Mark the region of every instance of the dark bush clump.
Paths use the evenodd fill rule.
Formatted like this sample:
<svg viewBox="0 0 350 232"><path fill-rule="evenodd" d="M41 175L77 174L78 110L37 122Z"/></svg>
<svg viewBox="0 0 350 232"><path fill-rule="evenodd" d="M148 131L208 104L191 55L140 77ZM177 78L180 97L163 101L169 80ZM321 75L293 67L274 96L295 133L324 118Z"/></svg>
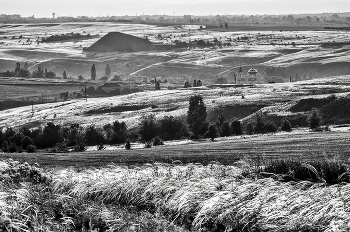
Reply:
<svg viewBox="0 0 350 232"><path fill-rule="evenodd" d="M98 129L96 129L94 125L89 125L91 126L88 126L85 132L85 140L88 145L97 145L101 143L104 143L104 137L102 131Z"/></svg>
<svg viewBox="0 0 350 232"><path fill-rule="evenodd" d="M125 145L125 149L127 149L127 150L131 149L131 145L129 140L127 140Z"/></svg>
<svg viewBox="0 0 350 232"><path fill-rule="evenodd" d="M318 110L315 108L314 107L311 111L311 112L308 118L309 127L310 129L314 129L320 127L321 125L321 117Z"/></svg>
<svg viewBox="0 0 350 232"><path fill-rule="evenodd" d="M220 136L222 137L229 136L231 135L230 130L230 126L228 122L226 121L224 121L221 126L220 129Z"/></svg>
<svg viewBox="0 0 350 232"><path fill-rule="evenodd" d="M26 150L28 146L33 144L33 141L30 137L26 136L24 137L23 138L21 142L22 146L22 147L25 151Z"/></svg>
<svg viewBox="0 0 350 232"><path fill-rule="evenodd" d="M217 136L217 130L216 126L212 124L212 125L209 126L208 130L205 134L206 139L207 138L210 138L212 142L213 140L214 142L214 140Z"/></svg>
<svg viewBox="0 0 350 232"><path fill-rule="evenodd" d="M265 127L265 131L269 133L274 133L278 131L278 127L274 124L276 123L270 122L266 124Z"/></svg>
<svg viewBox="0 0 350 232"><path fill-rule="evenodd" d="M292 126L290 122L286 119L285 119L282 121L281 130L282 131L290 132L292 130Z"/></svg>
<svg viewBox="0 0 350 232"><path fill-rule="evenodd" d="M33 153L37 150L36 149L35 145L31 144L27 146L26 151L29 153Z"/></svg>
<svg viewBox="0 0 350 232"><path fill-rule="evenodd" d="M139 132L142 141L149 141L153 138L157 136L158 128L154 115L150 115L146 116L143 116L139 125Z"/></svg>
<svg viewBox="0 0 350 232"><path fill-rule="evenodd" d="M153 138L153 146L165 145L164 144L164 143L162 139L162 138L159 137L159 136L155 136L157 137Z"/></svg>
<svg viewBox="0 0 350 232"><path fill-rule="evenodd" d="M110 143L113 144L118 144L125 143L127 135L127 127L125 123L125 122L114 121L112 127L111 125L111 130ZM105 129L109 130L108 126L107 126L103 128ZM108 133L107 136L108 138Z"/></svg>
<svg viewBox="0 0 350 232"><path fill-rule="evenodd" d="M239 135L243 134L241 122L237 119L233 119L230 124L230 131L232 135Z"/></svg>

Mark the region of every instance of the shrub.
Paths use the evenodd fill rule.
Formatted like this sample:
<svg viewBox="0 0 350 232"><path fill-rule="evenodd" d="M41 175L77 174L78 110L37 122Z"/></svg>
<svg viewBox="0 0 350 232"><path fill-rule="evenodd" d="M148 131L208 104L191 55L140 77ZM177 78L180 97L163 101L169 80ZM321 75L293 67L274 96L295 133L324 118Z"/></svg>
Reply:
<svg viewBox="0 0 350 232"><path fill-rule="evenodd" d="M86 128L84 139L85 137L85 142L90 145L98 145L96 144L104 143L104 138L103 134L100 130L96 129L94 125L91 125Z"/></svg>
<svg viewBox="0 0 350 232"><path fill-rule="evenodd" d="M97 145L97 150L104 150L106 147L102 144L104 143L101 143Z"/></svg>
<svg viewBox="0 0 350 232"><path fill-rule="evenodd" d="M131 149L131 145L129 140L127 140L125 145L125 149L127 149L127 150Z"/></svg>
<svg viewBox="0 0 350 232"><path fill-rule="evenodd" d="M276 123L270 122L266 124L265 127L265 131L271 133L277 132L278 131L278 127L274 124Z"/></svg>
<svg viewBox="0 0 350 232"><path fill-rule="evenodd" d="M26 147L26 151L29 153L33 153L37 150L36 149L35 145L31 144L30 144Z"/></svg>
<svg viewBox="0 0 350 232"><path fill-rule="evenodd" d="M209 126L209 122L205 121L206 122L203 122L199 130L199 134L203 135L204 134L208 131ZM195 135L194 135L194 138L198 138L198 134L197 136Z"/></svg>
<svg viewBox="0 0 350 232"><path fill-rule="evenodd" d="M162 139L162 138L159 137L159 136L155 136L157 137L153 138L153 146L165 145L164 144L164 143Z"/></svg>
<svg viewBox="0 0 350 232"><path fill-rule="evenodd" d="M217 136L217 129L215 125L211 125L208 127L208 131L205 133L205 137L208 138L212 139L211 140L211 141L215 141L214 140Z"/></svg>
<svg viewBox="0 0 350 232"><path fill-rule="evenodd" d="M292 130L292 126L290 122L286 119L283 119L281 126L281 131L291 132L290 131Z"/></svg>
<svg viewBox="0 0 350 232"><path fill-rule="evenodd" d="M245 133L249 135L255 134L254 133L254 128L255 128L253 123L252 122L248 122L245 127Z"/></svg>
<svg viewBox="0 0 350 232"><path fill-rule="evenodd" d="M127 127L125 122L114 121L112 127L112 131L110 143L115 144L125 143L127 134Z"/></svg>
<svg viewBox="0 0 350 232"><path fill-rule="evenodd" d="M255 114L255 124L254 129L255 133L263 133L265 132L265 128L266 124L265 123L265 119L263 113L260 111Z"/></svg>
<svg viewBox="0 0 350 232"><path fill-rule="evenodd" d="M145 142L145 148L151 148L152 146L151 142L147 141L149 142Z"/></svg>
<svg viewBox="0 0 350 232"><path fill-rule="evenodd" d="M181 133L181 132L185 126L181 120L176 118L172 116L164 116L160 121L160 133L164 139L172 139L176 138L176 134Z"/></svg>
<svg viewBox="0 0 350 232"><path fill-rule="evenodd" d="M52 147L56 144L62 141L62 136L60 128L62 128L58 125L53 124L55 123L49 122L44 128L41 134L36 137L34 141L39 147L44 148Z"/></svg>
<svg viewBox="0 0 350 232"><path fill-rule="evenodd" d="M23 149L26 150L28 146L33 144L33 141L30 137L26 136L22 138L21 144Z"/></svg>
<svg viewBox="0 0 350 232"><path fill-rule="evenodd" d="M221 137L230 136L231 132L230 134L230 126L228 122L226 121L224 121L221 126L220 129L220 135Z"/></svg>
<svg viewBox="0 0 350 232"><path fill-rule="evenodd" d="M203 101L203 98L199 95L195 95L190 97L189 103L189 107L187 113L187 122L190 130L196 137L199 135L201 126L206 120L207 113L206 111L206 107Z"/></svg>
<svg viewBox="0 0 350 232"><path fill-rule="evenodd" d="M221 113L218 117L216 122L215 123L218 130L220 130L220 129L222 125L226 120L225 116L222 114Z"/></svg>
<svg viewBox="0 0 350 232"><path fill-rule="evenodd" d="M315 108L314 107L311 111L311 112L308 118L309 127L310 129L314 129L320 127L321 123L321 117L318 110Z"/></svg>
<svg viewBox="0 0 350 232"><path fill-rule="evenodd" d="M139 126L139 132L142 141L149 141L153 138L157 136L158 128L156 123L155 118L153 114L150 115L142 117Z"/></svg>
<svg viewBox="0 0 350 232"><path fill-rule="evenodd" d="M231 122L230 126L230 130L231 134L235 135L239 135L243 134L241 122L237 119L233 119Z"/></svg>

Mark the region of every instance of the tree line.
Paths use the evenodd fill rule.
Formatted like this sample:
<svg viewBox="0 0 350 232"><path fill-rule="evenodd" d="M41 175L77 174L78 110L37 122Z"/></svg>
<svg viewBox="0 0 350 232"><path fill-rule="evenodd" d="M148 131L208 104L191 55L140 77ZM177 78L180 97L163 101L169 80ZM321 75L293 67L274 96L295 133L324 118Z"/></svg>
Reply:
<svg viewBox="0 0 350 232"><path fill-rule="evenodd" d="M89 125L84 127L76 123L64 126L56 125L52 122L47 123L44 127L40 127L32 129L26 127L16 130L10 127L0 131L0 141L2 152L22 152L20 151L34 152L38 149L51 149L58 152L60 151L65 152L70 150L77 151L84 151L87 145L97 145L98 149L104 149L104 144L123 144L126 149L131 149L130 142L139 141L145 144L146 148L153 146L163 145L163 140L175 140L187 138L193 139L204 138L209 138L213 141L217 137L247 134L248 135L259 133L273 133L279 130L288 132L292 130L292 124L286 119L282 120L280 127L276 126L273 122L268 122L265 115L259 111L249 120L243 124L242 121L235 118L227 120L223 114L218 115L217 120L210 124L207 119L207 109L202 97L199 95L190 96L186 120L172 116L166 116L157 120L153 114L142 116L137 129L128 129L126 123L117 120L111 123L108 123L99 128L94 125ZM318 129L321 125L321 118L317 109L313 109L309 117L309 125L311 129Z"/></svg>

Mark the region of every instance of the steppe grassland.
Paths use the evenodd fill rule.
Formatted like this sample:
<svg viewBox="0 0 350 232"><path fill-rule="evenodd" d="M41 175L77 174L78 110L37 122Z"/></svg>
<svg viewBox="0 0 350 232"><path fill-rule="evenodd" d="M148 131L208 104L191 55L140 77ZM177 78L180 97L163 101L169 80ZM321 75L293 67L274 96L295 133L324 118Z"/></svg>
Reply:
<svg viewBox="0 0 350 232"><path fill-rule="evenodd" d="M330 95L330 93L337 93L338 96L346 96L350 91L349 80L350 82L350 76L341 76L299 82L294 83L270 84L259 85L251 87L236 88L232 87L222 88L215 88L201 87L188 89L149 91L113 97L99 98L80 99L54 103L35 105L33 114L31 106L20 107L12 109L4 110L0 116L0 126L5 127L11 126L15 128L33 124L44 124L49 120L59 124L66 124L77 122L82 125L94 124L98 127L116 120L125 121L129 128L133 128L137 126L141 115L154 113L158 119L166 115L172 115L178 117L185 117L188 106L188 99L195 94L201 94L209 111L228 105L259 105L264 104L268 105L261 110L270 114L281 114L285 115L292 114L288 109L301 98L324 98ZM130 110L119 112L113 108L126 106L136 106L142 108L137 110ZM104 110L110 110L110 113L104 113ZM243 100L242 95L246 97Z"/></svg>
<svg viewBox="0 0 350 232"><path fill-rule="evenodd" d="M177 160L172 164L154 163L132 168L112 165L96 169L42 169L25 164L19 168L15 161L0 162L2 172L8 174L1 176L4 180L1 185L0 203L1 207L0 225L16 231L44 231L48 230L61 231L90 227L103 228L107 231L125 230L130 231L160 230L165 231L204 231L223 228L228 231L235 230L249 231L253 230L266 231L295 231L308 230L331 231L345 231L349 229L349 200L350 184L328 186L322 183L313 183L306 181L285 183L269 178L261 179L241 176L253 171L254 167L241 160L234 166L225 166L214 162L207 166L196 164L181 165ZM38 183L26 175L26 171L34 169L39 170L41 174ZM12 175L9 169L18 171L16 175Z"/></svg>

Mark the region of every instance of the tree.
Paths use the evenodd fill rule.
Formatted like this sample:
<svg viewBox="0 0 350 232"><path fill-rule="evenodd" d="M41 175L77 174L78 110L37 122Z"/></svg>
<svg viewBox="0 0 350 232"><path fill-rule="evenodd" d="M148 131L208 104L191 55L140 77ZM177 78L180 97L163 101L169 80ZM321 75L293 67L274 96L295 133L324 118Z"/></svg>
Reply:
<svg viewBox="0 0 350 232"><path fill-rule="evenodd" d="M111 140L109 141L113 144L123 143L126 141L127 131L127 127L125 122L120 122L116 120L116 121L113 122L112 129Z"/></svg>
<svg viewBox="0 0 350 232"><path fill-rule="evenodd" d="M230 134L230 126L228 122L226 121L224 121L221 126L220 129L220 135L221 137L230 136L231 132Z"/></svg>
<svg viewBox="0 0 350 232"><path fill-rule="evenodd" d="M214 140L217 136L217 130L216 126L212 124L212 126L211 124L208 128L208 130L205 134L205 137L210 138L212 142L213 140L214 142Z"/></svg>
<svg viewBox="0 0 350 232"><path fill-rule="evenodd" d="M63 75L63 79L67 79L67 75L65 70L62 75Z"/></svg>
<svg viewBox="0 0 350 232"><path fill-rule="evenodd" d="M243 134L241 122L237 119L233 119L231 122L230 126L231 132L231 134L235 135L239 135Z"/></svg>
<svg viewBox="0 0 350 232"><path fill-rule="evenodd" d="M220 114L217 119L216 124L215 122L217 129L220 129L222 125L226 120L225 116L222 114Z"/></svg>
<svg viewBox="0 0 350 232"><path fill-rule="evenodd" d="M43 148L52 147L56 144L62 141L62 138L61 127L58 125L53 124L55 123L49 122L44 128L41 134L35 139L35 143L39 145L39 146Z"/></svg>
<svg viewBox="0 0 350 232"><path fill-rule="evenodd" d="M91 125L87 127L85 133L85 140L87 144L92 145L97 145L101 143L104 143L104 137L102 131L101 132L98 128L97 130L94 125Z"/></svg>
<svg viewBox="0 0 350 232"><path fill-rule="evenodd" d="M245 128L245 130L246 134L250 135L254 134L254 124L252 122L248 122Z"/></svg>
<svg viewBox="0 0 350 232"><path fill-rule="evenodd" d="M95 64L93 64L91 68L91 80L95 80L96 78L96 71Z"/></svg>
<svg viewBox="0 0 350 232"><path fill-rule="evenodd" d="M283 119L281 126L281 131L291 132L290 131L292 130L292 126L290 122L286 119Z"/></svg>
<svg viewBox="0 0 350 232"><path fill-rule="evenodd" d="M311 112L308 118L308 121L310 129L314 129L319 127L321 124L321 117L318 110L315 108L314 107L311 111Z"/></svg>
<svg viewBox="0 0 350 232"><path fill-rule="evenodd" d="M200 129L202 125L206 120L207 113L206 111L206 107L203 101L203 98L199 95L193 95L195 96L191 96L189 102L189 106L187 114L187 122L189 126L190 131L192 131L195 137L198 137Z"/></svg>
<svg viewBox="0 0 350 232"><path fill-rule="evenodd" d="M160 131L162 138L166 139L165 140L169 139L173 139L175 138L177 134L181 133L184 129L184 126L182 121L172 116L164 116L160 121Z"/></svg>
<svg viewBox="0 0 350 232"><path fill-rule="evenodd" d="M152 113L151 115L146 115L142 117L139 126L139 132L142 141L149 141L153 138L156 137L158 129L157 126L156 122L155 117Z"/></svg>
<svg viewBox="0 0 350 232"><path fill-rule="evenodd" d="M106 123L103 127L104 132L105 131L108 143L110 141L113 130L112 131L112 126L109 122L107 125Z"/></svg>
<svg viewBox="0 0 350 232"><path fill-rule="evenodd" d="M266 127L264 116L262 112L260 111L258 111L255 115L255 121L256 119L254 130L257 133L263 133L265 130L265 125Z"/></svg>

